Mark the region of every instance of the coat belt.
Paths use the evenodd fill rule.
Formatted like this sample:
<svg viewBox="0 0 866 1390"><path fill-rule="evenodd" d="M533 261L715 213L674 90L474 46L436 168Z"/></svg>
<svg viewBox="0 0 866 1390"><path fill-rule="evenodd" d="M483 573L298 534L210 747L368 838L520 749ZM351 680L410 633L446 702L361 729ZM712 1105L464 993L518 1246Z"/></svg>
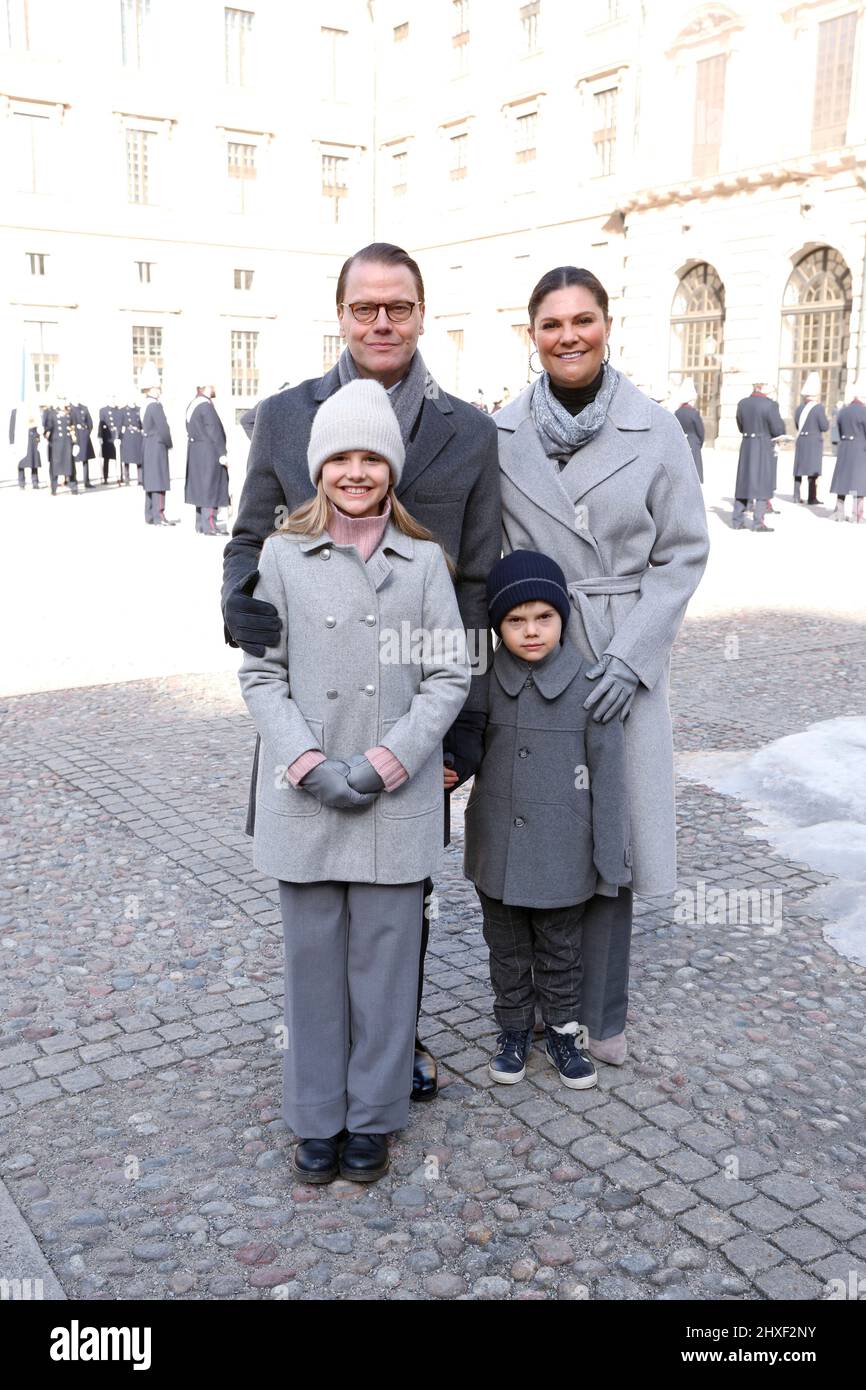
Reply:
<svg viewBox="0 0 866 1390"><path fill-rule="evenodd" d="M610 605L606 601L601 610L590 601L591 596L621 594L640 591L643 576L647 570L624 575L595 576L568 582L567 588L580 613L588 640L596 658L600 658L613 636L613 631L606 621Z"/></svg>

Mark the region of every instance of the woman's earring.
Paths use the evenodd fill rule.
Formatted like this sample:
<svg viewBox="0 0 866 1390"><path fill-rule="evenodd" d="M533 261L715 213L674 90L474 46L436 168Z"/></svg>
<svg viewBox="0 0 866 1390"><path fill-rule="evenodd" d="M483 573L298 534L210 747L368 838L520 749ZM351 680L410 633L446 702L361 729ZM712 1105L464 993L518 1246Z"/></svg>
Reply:
<svg viewBox="0 0 866 1390"><path fill-rule="evenodd" d="M529 358L528 365L530 372L536 375L541 374L542 370L540 364L537 368L532 366L532 357L537 355L537 350L533 349L530 353Z"/></svg>
<svg viewBox="0 0 866 1390"><path fill-rule="evenodd" d="M603 360L605 364L609 363L610 359L610 352L609 339L605 345L605 351Z"/></svg>

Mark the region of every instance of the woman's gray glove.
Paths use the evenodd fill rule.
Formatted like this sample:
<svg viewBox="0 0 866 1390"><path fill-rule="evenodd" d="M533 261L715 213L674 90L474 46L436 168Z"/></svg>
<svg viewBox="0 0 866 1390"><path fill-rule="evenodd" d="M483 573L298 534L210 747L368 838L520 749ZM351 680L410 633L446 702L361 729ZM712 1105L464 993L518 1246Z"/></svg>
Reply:
<svg viewBox="0 0 866 1390"><path fill-rule="evenodd" d="M301 780L299 785L326 806L338 809L362 809L375 800L375 795L369 794L356 790L347 784L348 762L337 759L326 759L313 767Z"/></svg>
<svg viewBox="0 0 866 1390"><path fill-rule="evenodd" d="M584 702L584 709L593 709L594 720L608 723L617 713L623 722L630 710L639 682L639 677L624 661L610 655L605 655L586 672L587 677L594 680L600 677L598 685Z"/></svg>
<svg viewBox="0 0 866 1390"><path fill-rule="evenodd" d="M349 760L350 770L346 780L350 788L360 792L378 794L384 790L385 784L383 779L370 762L365 755L353 755Z"/></svg>

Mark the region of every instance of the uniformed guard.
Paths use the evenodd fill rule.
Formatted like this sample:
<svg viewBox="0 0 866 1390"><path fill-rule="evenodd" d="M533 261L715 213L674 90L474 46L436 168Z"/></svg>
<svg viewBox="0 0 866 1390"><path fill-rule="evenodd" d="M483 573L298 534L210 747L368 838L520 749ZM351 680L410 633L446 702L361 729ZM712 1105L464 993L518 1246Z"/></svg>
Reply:
<svg viewBox="0 0 866 1390"><path fill-rule="evenodd" d="M126 404L119 409L120 428L121 482L125 485L130 485L130 464L136 465L137 481L141 485L141 473L143 457L143 437L141 416L138 404Z"/></svg>
<svg viewBox="0 0 866 1390"><path fill-rule="evenodd" d="M139 377L139 387L147 401L142 423L144 441L142 471L142 480L145 491L145 519L147 524L174 526L178 521L166 518L164 512L165 494L170 488L169 452L172 447L172 439L164 410L160 402L161 388L158 370L153 362L145 362Z"/></svg>
<svg viewBox="0 0 866 1390"><path fill-rule="evenodd" d="M13 409L10 417L9 440L18 473L18 484L21 489L26 489L26 471L29 467L31 474L31 485L33 489L39 489L38 470L41 465L39 445L41 419L37 408L30 401L23 401Z"/></svg>
<svg viewBox="0 0 866 1390"><path fill-rule="evenodd" d="M819 397L821 387L819 374L813 371L806 378L801 389L803 399L794 412L796 435L793 466L794 474L794 502L801 503L801 480L805 476L808 482L808 505L819 505L817 494L817 479L822 470L823 446L823 436L830 428L829 421Z"/></svg>
<svg viewBox="0 0 866 1390"><path fill-rule="evenodd" d="M121 411L113 394L108 404L100 408L98 416L97 434L101 444L102 472L103 485L109 482L109 461L117 458L117 448L121 430ZM118 486L121 481L119 475Z"/></svg>
<svg viewBox="0 0 866 1390"><path fill-rule="evenodd" d="M736 413L736 423L743 437L740 448L735 488L735 503L732 519L732 529L743 529L745 512L750 501L754 500L752 529L758 532L770 532L774 529L767 526L764 520L775 486L776 457L774 440L785 436L785 427L776 402L770 399L767 393L769 384L765 379L753 383L752 394L738 402Z"/></svg>
<svg viewBox="0 0 866 1390"><path fill-rule="evenodd" d="M228 472L225 430L213 403L216 393L213 384L197 386L196 395L190 403L186 413L186 424L188 440L185 487L185 502L196 506L196 532L212 536L227 535L227 530L217 524L217 509L229 505Z"/></svg>
<svg viewBox="0 0 866 1390"><path fill-rule="evenodd" d="M851 388L849 402L838 411L839 442L835 467L831 483L831 492L836 495L835 522L845 521L845 498L848 493L854 493L855 499L849 520L864 523L864 497L866 493L866 396L866 382L858 382Z"/></svg>
<svg viewBox="0 0 866 1390"><path fill-rule="evenodd" d="M64 393L55 390L55 405L47 408L43 414L43 431L48 444L50 494L56 495L58 480L64 479L73 495L78 492L74 458L75 436L69 402Z"/></svg>
<svg viewBox="0 0 866 1390"><path fill-rule="evenodd" d="M675 394L681 401L674 413L685 435L691 451L699 479L703 482L702 446L705 440L705 431L703 419L696 407L698 392L692 379L684 379Z"/></svg>
<svg viewBox="0 0 866 1390"><path fill-rule="evenodd" d="M73 453L74 459L81 461L85 489L93 487L89 475L89 460L95 457L95 451L92 440L93 421L89 409L80 401L70 405L70 410L75 437L75 443Z"/></svg>

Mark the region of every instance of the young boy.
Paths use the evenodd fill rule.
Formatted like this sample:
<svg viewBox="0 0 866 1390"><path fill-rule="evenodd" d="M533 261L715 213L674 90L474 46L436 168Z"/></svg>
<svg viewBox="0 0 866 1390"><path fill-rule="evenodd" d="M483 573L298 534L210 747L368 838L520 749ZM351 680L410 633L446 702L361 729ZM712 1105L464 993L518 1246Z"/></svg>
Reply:
<svg viewBox="0 0 866 1390"><path fill-rule="evenodd" d="M515 551L497 562L487 580L490 624L499 637L490 680L484 755L466 807L464 872L474 883L481 903L499 1034L489 1069L494 1081L511 1085L523 1079L532 1039L536 997L540 1003L546 1036L545 1054L569 1089L587 1089L598 1083L594 1063L583 1049L586 1033L579 1023L582 976L581 944L583 904L598 891L615 895L619 886L631 883L631 854L625 782L625 745L622 721L597 722L583 704L596 686L585 675L586 665L574 644L565 637L571 604L562 569L549 557L533 551Z"/></svg>

